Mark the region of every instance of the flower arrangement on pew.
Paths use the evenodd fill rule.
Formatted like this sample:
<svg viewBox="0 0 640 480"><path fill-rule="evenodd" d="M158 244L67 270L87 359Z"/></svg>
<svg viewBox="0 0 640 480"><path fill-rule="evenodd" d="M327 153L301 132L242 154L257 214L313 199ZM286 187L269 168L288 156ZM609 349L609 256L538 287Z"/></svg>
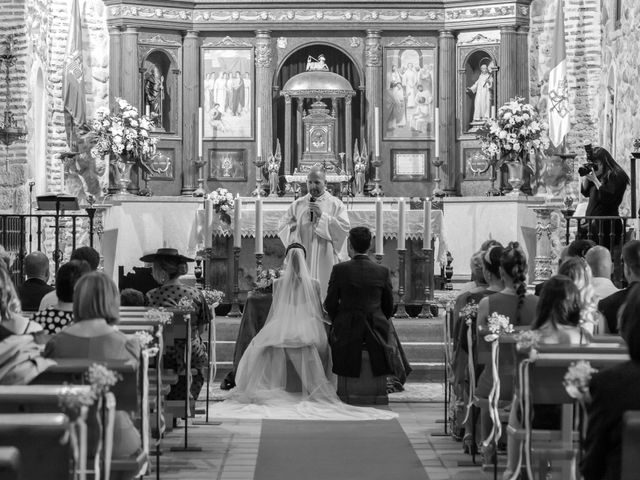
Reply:
<svg viewBox="0 0 640 480"><path fill-rule="evenodd" d="M572 362L565 375L563 383L568 395L582 403L588 403L589 399L589 383L591 378L594 373L597 373L597 369L594 369L589 362L581 360L577 362Z"/></svg>
<svg viewBox="0 0 640 480"><path fill-rule="evenodd" d="M514 333L513 325L511 324L508 316L503 315L493 312L488 318L487 323L487 327L490 333L485 336L485 341L492 342L496 341L501 335Z"/></svg>
<svg viewBox="0 0 640 480"><path fill-rule="evenodd" d="M224 188L219 188L209 193L209 199L212 201L215 212L219 215L221 221L227 225L231 225L231 218L229 213L234 207L235 202L232 193Z"/></svg>
<svg viewBox="0 0 640 480"><path fill-rule="evenodd" d="M153 347L154 339L152 335L146 331L135 331L134 336L138 341L139 345L144 349L151 347Z"/></svg>
<svg viewBox="0 0 640 480"><path fill-rule="evenodd" d="M189 313L194 311L195 309L195 305L192 299L188 297L182 297L177 304L176 308L180 311L182 312Z"/></svg>
<svg viewBox="0 0 640 480"><path fill-rule="evenodd" d="M173 317L171 312L165 310L163 306L159 308L151 309L144 313L145 320L152 322L156 322L162 325L166 325L171 323Z"/></svg>
<svg viewBox="0 0 640 480"><path fill-rule="evenodd" d="M225 295L224 292L218 290L212 289L205 289L201 291L207 304L212 310L219 306L221 302Z"/></svg>
<svg viewBox="0 0 640 480"><path fill-rule="evenodd" d="M272 293L273 289L273 281L278 278L282 275L282 270L260 268L255 283L254 291L262 293Z"/></svg>
<svg viewBox="0 0 640 480"><path fill-rule="evenodd" d="M467 364L469 379L469 393L463 423L467 422L473 406L476 386L476 381L475 365L474 361L475 357L473 348L474 346L475 321L477 317L478 305L475 301L466 304L459 312L459 318L462 319L467 327L467 347L468 351L467 356L468 363Z"/></svg>
<svg viewBox="0 0 640 480"><path fill-rule="evenodd" d="M87 391L84 389L79 389L72 385L65 383L62 393L59 395L58 402L61 409L71 420L77 419L81 414L83 408L92 406L95 402L96 399L93 390Z"/></svg>
<svg viewBox="0 0 640 480"><path fill-rule="evenodd" d="M516 343L516 349L523 354L528 352L529 359L534 362L537 357L538 349L541 336L539 332L534 330L527 330L519 332L515 335Z"/></svg>

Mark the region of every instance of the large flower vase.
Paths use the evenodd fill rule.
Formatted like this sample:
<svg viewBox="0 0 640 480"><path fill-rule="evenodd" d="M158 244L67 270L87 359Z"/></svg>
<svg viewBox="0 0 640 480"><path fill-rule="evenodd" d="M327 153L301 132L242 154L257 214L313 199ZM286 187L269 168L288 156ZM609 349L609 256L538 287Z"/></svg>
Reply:
<svg viewBox="0 0 640 480"><path fill-rule="evenodd" d="M118 175L117 181L120 188L118 192L119 195L130 195L128 189L131 182L131 171L135 163L129 160L124 159L123 157L119 157L116 161L116 168Z"/></svg>
<svg viewBox="0 0 640 480"><path fill-rule="evenodd" d="M517 197L526 195L520 190L523 184L524 168L523 163L519 159L506 162L508 170L508 181L512 188L511 192L507 195Z"/></svg>

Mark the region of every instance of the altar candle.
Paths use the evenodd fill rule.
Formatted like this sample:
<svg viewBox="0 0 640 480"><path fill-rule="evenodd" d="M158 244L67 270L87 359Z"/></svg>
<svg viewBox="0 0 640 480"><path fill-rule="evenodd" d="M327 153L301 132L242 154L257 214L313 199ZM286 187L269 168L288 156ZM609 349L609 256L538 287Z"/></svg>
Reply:
<svg viewBox="0 0 640 480"><path fill-rule="evenodd" d="M263 254L263 201L262 197L256 197L255 202L255 254Z"/></svg>
<svg viewBox="0 0 640 480"><path fill-rule="evenodd" d="M147 105L145 107L145 116L148 118L150 118L150 107L151 106Z"/></svg>
<svg viewBox="0 0 640 480"><path fill-rule="evenodd" d="M212 248L212 233L211 229L213 221L213 214L214 210L213 205L213 201L207 198L204 202L205 211L204 220L204 230L203 228L204 236L204 242L205 248Z"/></svg>
<svg viewBox="0 0 640 480"><path fill-rule="evenodd" d="M257 157L261 157L262 155L262 147L261 142L262 144L261 129L261 107L257 107L257 118L256 122L257 130Z"/></svg>
<svg viewBox="0 0 640 480"><path fill-rule="evenodd" d="M439 123L439 109L440 108L436 107L435 112L435 121L434 119L435 125L435 157L439 159L440 153L440 147L439 132L440 128Z"/></svg>
<svg viewBox="0 0 640 480"><path fill-rule="evenodd" d="M491 107L491 118L494 119L496 118L496 107L497 106L493 105Z"/></svg>
<svg viewBox="0 0 640 480"><path fill-rule="evenodd" d="M237 193L234 204L234 245L233 243L234 248L241 248L241 222L242 200Z"/></svg>
<svg viewBox="0 0 640 480"><path fill-rule="evenodd" d="M400 197L398 205L398 227L397 250L406 250L405 242L405 238L406 234L405 229L406 229L405 222L405 213L406 203L404 199Z"/></svg>
<svg viewBox="0 0 640 480"><path fill-rule="evenodd" d="M202 159L203 153L203 134L204 124L203 115L203 111L202 107L199 107L198 112L198 157Z"/></svg>
<svg viewBox="0 0 640 480"><path fill-rule="evenodd" d="M375 107L374 127L375 131L374 135L375 141L375 156L380 156L380 136L379 138L380 130L379 107Z"/></svg>
<svg viewBox="0 0 640 480"><path fill-rule="evenodd" d="M431 250L431 239L432 235L431 224L431 199L425 199L424 206L424 221L423 244L423 250Z"/></svg>
<svg viewBox="0 0 640 480"><path fill-rule="evenodd" d="M383 255L383 203L381 197L377 197L376 202L376 215L375 222L376 220L375 241L375 255Z"/></svg>

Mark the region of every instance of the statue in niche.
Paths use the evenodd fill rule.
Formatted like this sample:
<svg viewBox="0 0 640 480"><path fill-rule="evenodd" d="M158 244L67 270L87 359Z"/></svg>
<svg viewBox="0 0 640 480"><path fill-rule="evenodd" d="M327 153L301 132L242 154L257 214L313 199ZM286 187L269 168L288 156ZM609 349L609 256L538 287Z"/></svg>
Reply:
<svg viewBox="0 0 640 480"><path fill-rule="evenodd" d="M307 60L306 71L327 71L329 70L328 66L325 62L325 56L321 53L316 60L312 55L309 55Z"/></svg>
<svg viewBox="0 0 640 480"><path fill-rule="evenodd" d="M165 93L165 79L161 72L160 68L156 64L151 64L147 69L144 75L144 82L145 104L148 105L152 120L155 126L162 126L163 122L163 104Z"/></svg>
<svg viewBox="0 0 640 480"><path fill-rule="evenodd" d="M475 95L474 102L474 106L472 120L472 125L482 125L486 119L490 118L491 114L491 100L493 84L493 78L487 63L480 64L480 73L478 78L474 84L467 88L467 93Z"/></svg>

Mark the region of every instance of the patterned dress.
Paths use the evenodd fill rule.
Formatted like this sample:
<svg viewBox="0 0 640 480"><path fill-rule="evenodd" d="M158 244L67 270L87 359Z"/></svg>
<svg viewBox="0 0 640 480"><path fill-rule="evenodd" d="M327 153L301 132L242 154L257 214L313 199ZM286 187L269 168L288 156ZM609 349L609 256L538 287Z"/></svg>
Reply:
<svg viewBox="0 0 640 480"><path fill-rule="evenodd" d="M182 298L187 298L193 301L196 311L192 316L192 329L191 333L192 345L191 365L192 371L192 380L190 392L193 399L197 399L204 382L204 372L208 359L206 346L201 337L198 328L205 325L209 325L212 319L211 313L202 294L197 288L180 284L162 285L148 292L149 307L176 307ZM171 400L181 400L185 398L186 387L185 364L185 353L186 343L184 339L176 339L173 346L166 346L164 357L164 368L173 369L179 374L179 381L173 386L167 398Z"/></svg>
<svg viewBox="0 0 640 480"><path fill-rule="evenodd" d="M46 334L55 334L61 331L65 327L73 322L73 312L61 310L54 307L49 307L34 314L32 320L40 324L43 328Z"/></svg>

